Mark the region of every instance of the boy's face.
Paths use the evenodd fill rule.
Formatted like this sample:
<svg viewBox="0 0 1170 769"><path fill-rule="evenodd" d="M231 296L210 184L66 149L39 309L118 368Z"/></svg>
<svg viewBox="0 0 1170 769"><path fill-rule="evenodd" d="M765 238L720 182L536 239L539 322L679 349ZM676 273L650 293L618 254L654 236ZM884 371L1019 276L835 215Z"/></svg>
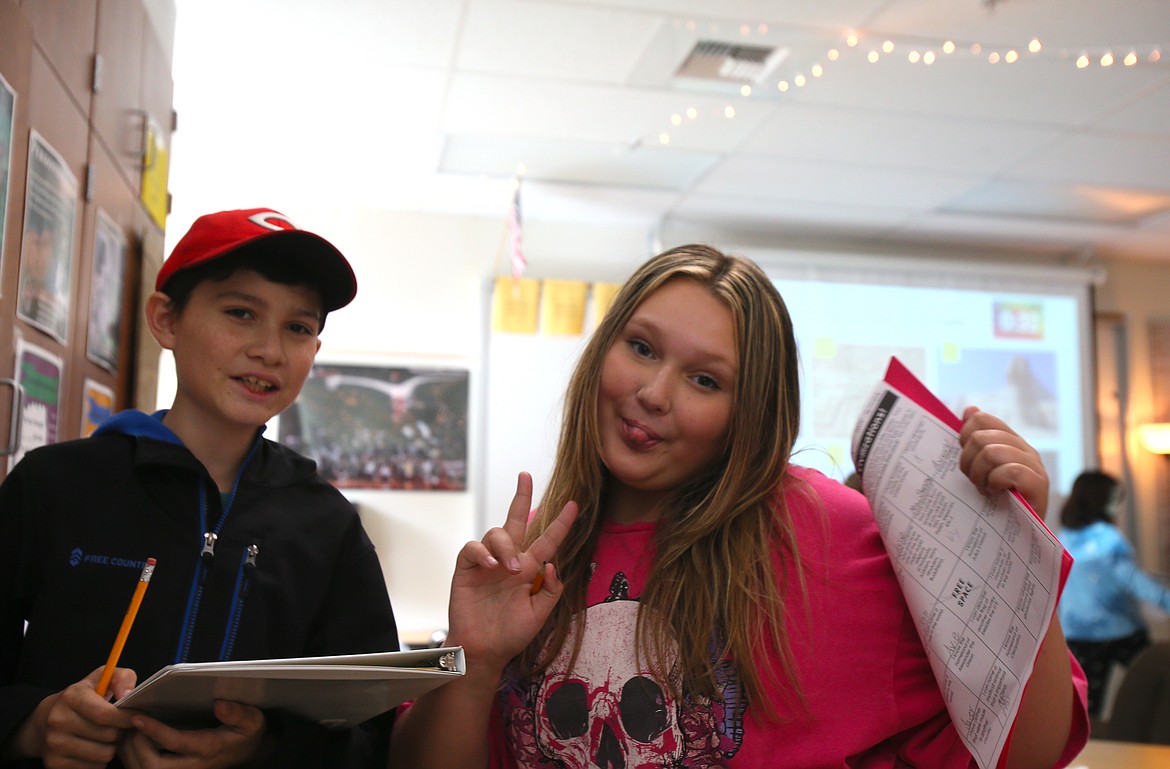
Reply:
<svg viewBox="0 0 1170 769"><path fill-rule="evenodd" d="M177 392L172 414L187 424L205 425L208 430L222 431L239 428L252 431L289 406L297 397L309 373L320 344L318 334L322 309L317 290L310 287L277 284L248 269L239 269L224 281L204 281L194 288L186 306L177 317L169 313L160 325L159 342L174 353L177 377Z"/></svg>

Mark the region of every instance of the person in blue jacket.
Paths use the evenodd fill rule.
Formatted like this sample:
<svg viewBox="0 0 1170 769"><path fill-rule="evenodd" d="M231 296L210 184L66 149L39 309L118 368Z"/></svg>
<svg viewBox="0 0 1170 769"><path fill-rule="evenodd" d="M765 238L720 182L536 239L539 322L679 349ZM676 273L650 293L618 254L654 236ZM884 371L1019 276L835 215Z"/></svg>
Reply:
<svg viewBox="0 0 1170 769"><path fill-rule="evenodd" d="M213 708L218 727L178 728L112 704L139 682L171 663L395 651L400 645L380 562L352 504L318 475L312 462L261 435L265 424L295 400L313 365L326 315L350 302L357 291L352 269L338 249L268 208L215 213L198 218L164 264L144 308L149 329L161 346L173 352L178 388L171 408L151 415L131 410L110 417L92 437L28 451L0 488L0 766L222 767L384 766L393 713L351 729L330 730L286 714L221 700ZM106 696L98 696L97 684L146 559L158 561Z"/></svg>
<svg viewBox="0 0 1170 769"><path fill-rule="evenodd" d="M1115 524L1115 511L1123 498L1124 489L1115 477L1097 470L1082 472L1076 479L1062 509L1058 537L1075 560L1057 608L1068 646L1083 668L1088 680L1088 704L1090 715L1100 716L1106 684L1114 664L1126 665L1151 642L1141 611L1141 601L1170 612L1170 587L1142 571L1136 562L1134 548Z"/></svg>

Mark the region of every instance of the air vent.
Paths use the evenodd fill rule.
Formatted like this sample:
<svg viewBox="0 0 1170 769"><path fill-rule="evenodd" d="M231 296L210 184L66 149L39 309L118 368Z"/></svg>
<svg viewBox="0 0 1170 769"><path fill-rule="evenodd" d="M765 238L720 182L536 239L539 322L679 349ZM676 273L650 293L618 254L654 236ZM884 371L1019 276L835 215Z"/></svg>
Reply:
<svg viewBox="0 0 1170 769"><path fill-rule="evenodd" d="M726 43L718 41L700 40L676 72L676 77L740 84L762 82L788 56L789 49Z"/></svg>

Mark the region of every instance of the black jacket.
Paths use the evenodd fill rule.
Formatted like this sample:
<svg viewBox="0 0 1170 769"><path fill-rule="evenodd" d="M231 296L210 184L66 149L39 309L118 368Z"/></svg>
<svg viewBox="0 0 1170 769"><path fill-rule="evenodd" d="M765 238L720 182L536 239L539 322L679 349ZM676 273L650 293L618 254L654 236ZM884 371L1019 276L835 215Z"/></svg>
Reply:
<svg viewBox="0 0 1170 769"><path fill-rule="evenodd" d="M157 417L125 411L110 420L91 438L38 448L28 453L0 487L0 741L6 738L44 697L77 681L104 664L147 557L158 562L118 666L135 669L140 681L173 662L287 657L397 650L397 631L378 558L351 503L318 476L312 462L259 435L231 493L221 496L206 470ZM269 713L269 722L282 747L272 766L384 765L392 714L339 734Z"/></svg>

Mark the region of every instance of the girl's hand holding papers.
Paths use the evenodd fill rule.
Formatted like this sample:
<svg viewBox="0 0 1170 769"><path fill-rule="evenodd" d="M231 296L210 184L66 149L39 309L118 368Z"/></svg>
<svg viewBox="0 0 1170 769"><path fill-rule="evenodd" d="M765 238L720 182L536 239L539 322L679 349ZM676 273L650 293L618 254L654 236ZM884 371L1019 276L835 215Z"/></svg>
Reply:
<svg viewBox="0 0 1170 769"><path fill-rule="evenodd" d="M1002 420L973 406L968 406L963 413L963 423L959 438L961 447L960 468L983 493L988 494L1008 490L1018 491L1042 520L1047 506L1049 479L1038 452Z"/></svg>
<svg viewBox="0 0 1170 769"><path fill-rule="evenodd" d="M1018 712L1014 736L1009 746L1006 766L1010 769L1028 769L1050 767L1057 763L1073 718L1074 700L1068 651L1058 619L1053 617L1038 656ZM988 494L1009 490L1017 491L1043 521L1047 504L1049 479L1038 452L1001 420L974 407L964 410L960 442L961 447L960 468L983 493Z"/></svg>

